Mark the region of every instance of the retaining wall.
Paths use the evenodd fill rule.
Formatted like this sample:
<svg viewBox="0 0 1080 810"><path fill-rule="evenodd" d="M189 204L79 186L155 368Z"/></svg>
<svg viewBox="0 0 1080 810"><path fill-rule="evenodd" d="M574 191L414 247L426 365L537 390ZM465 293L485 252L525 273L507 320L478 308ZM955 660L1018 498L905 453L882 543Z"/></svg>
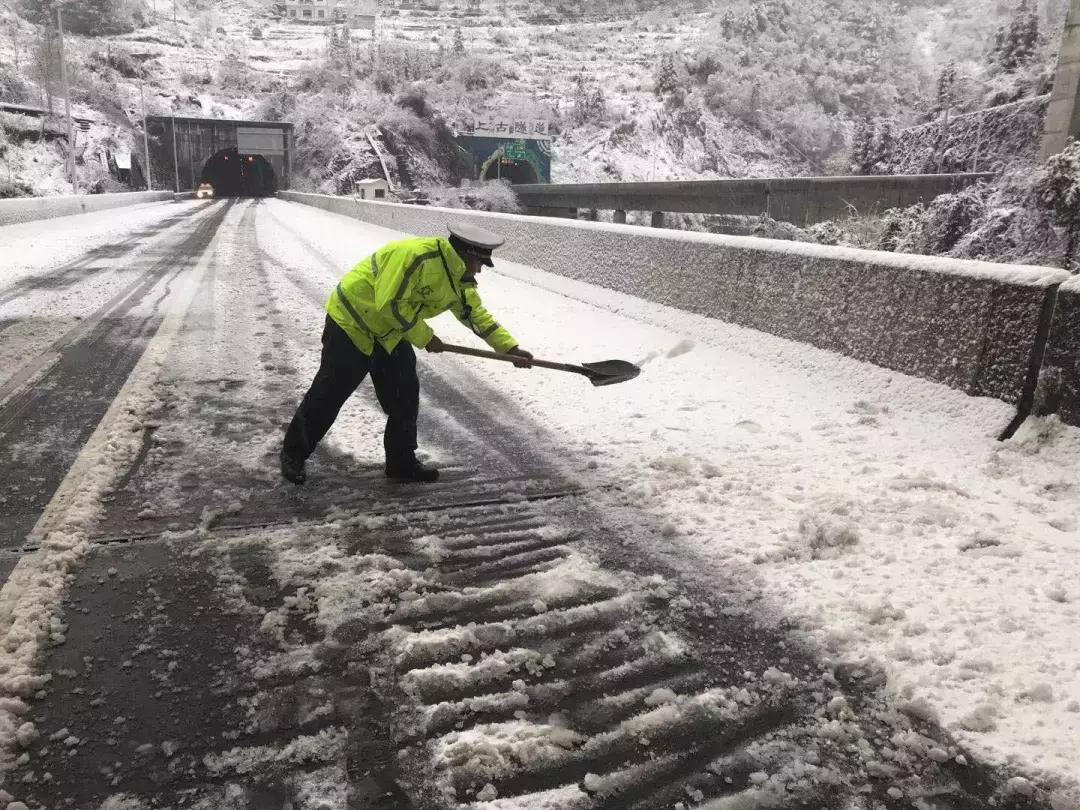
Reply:
<svg viewBox="0 0 1080 810"><path fill-rule="evenodd" d="M0 200L0 226L24 222L98 211L150 202L173 200L173 191L152 191L94 195L16 198Z"/></svg>
<svg viewBox="0 0 1080 810"><path fill-rule="evenodd" d="M413 234L444 234L447 222L471 222L502 233L507 239L498 256L664 304L816 346L922 378L933 380L977 396L988 396L1018 404L1032 402L1056 287L1070 277L1065 271L839 248L743 237L656 230L627 226L371 202L283 191L279 197Z"/></svg>
<svg viewBox="0 0 1080 810"><path fill-rule="evenodd" d="M1059 287L1056 306L1043 367L1055 376L1056 389L1049 392L1049 411L1059 413L1063 420L1074 425L1080 425L1080 277L1074 277Z"/></svg>
<svg viewBox="0 0 1080 810"><path fill-rule="evenodd" d="M1041 96L974 112L955 116L950 119L947 132L942 119L907 129L897 133L893 158L889 163L890 172L896 173L997 171L1016 165L1032 165L1036 163L1050 96Z"/></svg>

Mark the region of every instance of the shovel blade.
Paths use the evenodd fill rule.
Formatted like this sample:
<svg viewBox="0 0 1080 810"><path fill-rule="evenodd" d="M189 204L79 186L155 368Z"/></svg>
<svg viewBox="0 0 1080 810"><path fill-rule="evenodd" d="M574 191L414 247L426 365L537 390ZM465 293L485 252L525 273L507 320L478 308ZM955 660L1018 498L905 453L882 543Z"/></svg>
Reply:
<svg viewBox="0 0 1080 810"><path fill-rule="evenodd" d="M590 380L594 386L605 386L625 382L633 379L640 375L641 369L637 366L626 361L618 360L611 360L592 363L585 363L581 366L588 371Z"/></svg>

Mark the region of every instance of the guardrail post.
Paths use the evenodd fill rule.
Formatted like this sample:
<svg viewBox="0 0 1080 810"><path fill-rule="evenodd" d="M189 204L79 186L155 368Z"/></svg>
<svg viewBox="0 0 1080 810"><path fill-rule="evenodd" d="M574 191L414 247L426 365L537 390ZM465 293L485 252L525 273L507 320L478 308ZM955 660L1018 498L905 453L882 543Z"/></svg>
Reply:
<svg viewBox="0 0 1080 810"><path fill-rule="evenodd" d="M617 224L625 224L627 218L626 211L620 209L615 211L613 217L613 222Z"/></svg>
<svg viewBox="0 0 1080 810"><path fill-rule="evenodd" d="M651 221L651 227L656 228L664 228L664 212L660 211L652 212Z"/></svg>

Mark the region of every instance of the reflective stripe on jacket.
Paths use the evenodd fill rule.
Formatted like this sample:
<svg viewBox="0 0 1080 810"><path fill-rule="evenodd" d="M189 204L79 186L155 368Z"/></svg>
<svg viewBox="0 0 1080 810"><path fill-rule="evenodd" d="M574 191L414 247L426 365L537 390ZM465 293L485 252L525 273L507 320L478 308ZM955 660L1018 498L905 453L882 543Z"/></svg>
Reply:
<svg viewBox="0 0 1080 810"><path fill-rule="evenodd" d="M368 355L373 353L376 339L388 353L404 338L419 349L425 347L435 333L425 321L448 310L496 351L504 352L518 345L516 340L496 322L483 306L474 282L462 282L467 266L444 238L420 237L389 243L353 268L339 283L327 303L327 313L346 332L361 351Z"/></svg>

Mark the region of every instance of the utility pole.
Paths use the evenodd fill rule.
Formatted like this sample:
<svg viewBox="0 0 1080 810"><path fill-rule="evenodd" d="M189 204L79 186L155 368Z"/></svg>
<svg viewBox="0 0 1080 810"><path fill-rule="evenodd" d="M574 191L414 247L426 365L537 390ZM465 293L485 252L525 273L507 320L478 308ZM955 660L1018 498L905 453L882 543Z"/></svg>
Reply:
<svg viewBox="0 0 1080 810"><path fill-rule="evenodd" d="M14 54L14 64L16 75L20 72L19 32L19 20L17 15L13 15L13 19L11 24L12 38Z"/></svg>
<svg viewBox="0 0 1080 810"><path fill-rule="evenodd" d="M1061 45L1058 64L1054 80L1053 89L1046 116L1040 151L1040 162L1064 150L1070 138L1080 136L1080 0L1071 0Z"/></svg>
<svg viewBox="0 0 1080 810"><path fill-rule="evenodd" d="M147 191L152 190L152 181L148 141L147 113L146 106L144 80L140 72L140 92L142 101L144 153L145 162L144 165L144 171L146 179Z"/></svg>
<svg viewBox="0 0 1080 810"><path fill-rule="evenodd" d="M75 162L75 137L71 114L70 95L65 55L61 5L58 4L56 9L57 15L57 27L58 31L61 74L64 91L67 123L68 155L68 171L74 194L78 194L79 190Z"/></svg>

